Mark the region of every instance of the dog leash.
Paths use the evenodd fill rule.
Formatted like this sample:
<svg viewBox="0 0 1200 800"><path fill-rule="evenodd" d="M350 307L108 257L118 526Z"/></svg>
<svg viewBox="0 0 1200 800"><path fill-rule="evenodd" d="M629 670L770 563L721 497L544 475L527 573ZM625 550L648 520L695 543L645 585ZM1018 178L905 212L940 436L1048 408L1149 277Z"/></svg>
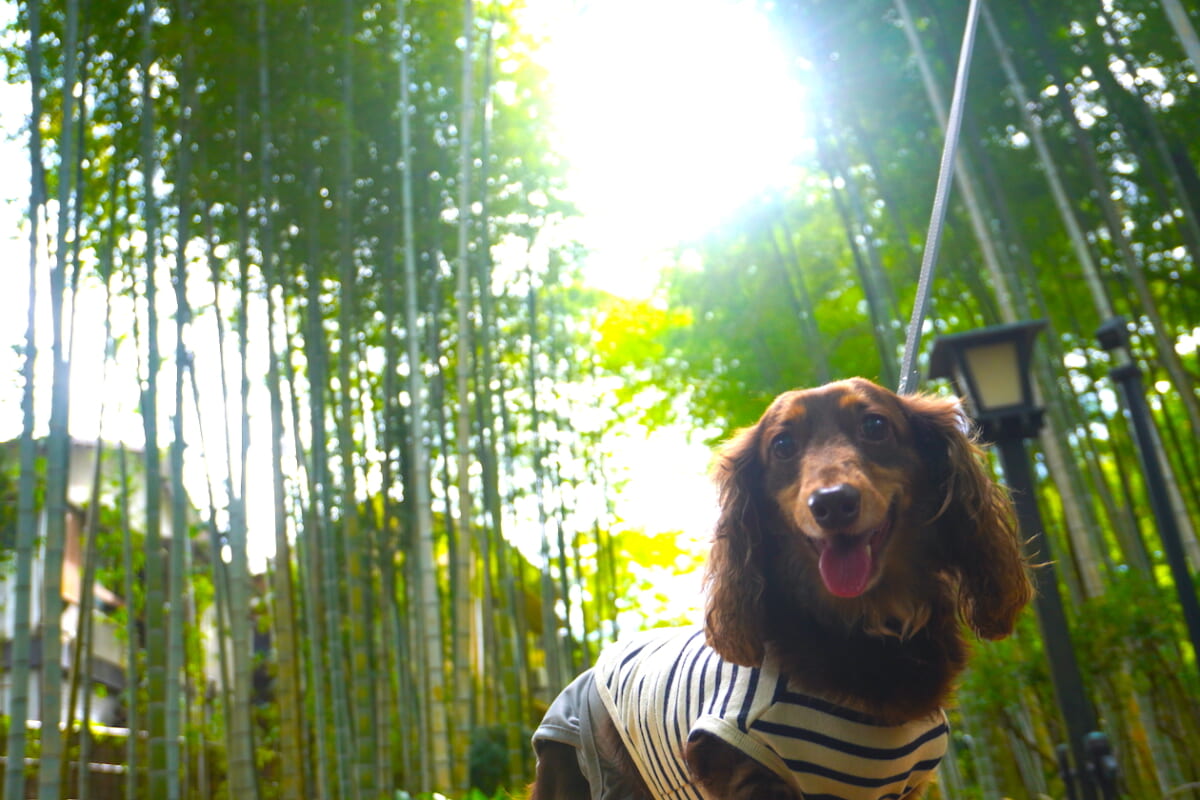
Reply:
<svg viewBox="0 0 1200 800"><path fill-rule="evenodd" d="M915 391L919 380L919 372L916 364L918 347L930 300L932 280L940 245L954 170L968 77L976 32L981 0L970 0L949 115L946 124L945 138L939 172L918 282L912 315L907 330L898 394L910 394ZM897 1L903 13L908 16L902 0Z"/></svg>

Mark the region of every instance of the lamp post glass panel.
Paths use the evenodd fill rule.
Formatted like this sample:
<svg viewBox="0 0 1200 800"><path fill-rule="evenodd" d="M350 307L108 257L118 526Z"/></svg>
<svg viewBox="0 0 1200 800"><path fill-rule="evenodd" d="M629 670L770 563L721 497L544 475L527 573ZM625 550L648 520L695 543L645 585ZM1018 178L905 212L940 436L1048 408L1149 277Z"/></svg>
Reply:
<svg viewBox="0 0 1200 800"><path fill-rule="evenodd" d="M1076 797L1076 777L1083 800L1096 800L1098 787L1108 797L1110 784L1090 765L1097 726L1094 711L1085 693L1076 656L1070 641L1065 612L1054 569L1054 561L1038 509L1025 440L1039 434L1043 413L1036 399L1030 370L1034 340L1045 325L1041 320L997 326L936 338L930 357L930 378L950 378L982 431L984 438L997 446L1006 481L1012 493L1020 531L1030 562L1041 565L1034 572L1036 591L1035 607L1050 667L1055 694L1066 726L1072 765L1064 765L1063 774L1070 798Z"/></svg>
<svg viewBox="0 0 1200 800"><path fill-rule="evenodd" d="M1001 424L1007 429L1000 434L1008 433L1007 427L1015 421L1021 423L1022 437L1032 437L1040 429L1042 412L1035 394L1030 370L1035 337L1046 325L1041 321L994 326L970 332L940 336L935 340L930 359L930 378L951 378L957 392L967 400L969 410L990 440L995 441L991 428Z"/></svg>

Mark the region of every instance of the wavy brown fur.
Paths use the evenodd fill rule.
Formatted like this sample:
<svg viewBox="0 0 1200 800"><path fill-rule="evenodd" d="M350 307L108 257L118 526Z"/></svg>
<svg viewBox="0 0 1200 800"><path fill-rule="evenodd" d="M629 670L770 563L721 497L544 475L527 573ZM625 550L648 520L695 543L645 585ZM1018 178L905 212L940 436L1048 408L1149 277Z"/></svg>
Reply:
<svg viewBox="0 0 1200 800"><path fill-rule="evenodd" d="M818 690L828 692L890 720L909 719L943 704L967 654L955 617L961 617L978 636L995 639L1010 634L1018 613L1033 597L1007 492L988 477L981 451L956 400L929 396L899 396L860 378L779 396L756 425L740 432L721 450L715 468L721 511L707 567L706 625L710 644L726 659L745 665L758 665L769 642ZM802 477L825 468L893 497L897 511L877 581L858 598L835 597L825 589L818 574L816 549L804 540L821 533L803 511ZM865 444L856 437L856 420L869 411L886 417L892 430L887 442ZM797 456L782 460L772 455L771 440L783 432L796 439ZM838 463L812 466L823 457Z"/></svg>

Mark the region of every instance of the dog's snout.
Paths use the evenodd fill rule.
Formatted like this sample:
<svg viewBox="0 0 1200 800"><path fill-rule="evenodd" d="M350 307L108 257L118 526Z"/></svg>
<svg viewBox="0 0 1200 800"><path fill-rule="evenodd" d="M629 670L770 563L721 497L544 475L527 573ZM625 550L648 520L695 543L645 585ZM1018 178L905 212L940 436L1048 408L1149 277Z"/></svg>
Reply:
<svg viewBox="0 0 1200 800"><path fill-rule="evenodd" d="M810 510L815 521L823 528L832 530L845 527L854 522L858 516L861 508L861 492L850 484L843 483L830 487L818 489L812 492L807 501Z"/></svg>

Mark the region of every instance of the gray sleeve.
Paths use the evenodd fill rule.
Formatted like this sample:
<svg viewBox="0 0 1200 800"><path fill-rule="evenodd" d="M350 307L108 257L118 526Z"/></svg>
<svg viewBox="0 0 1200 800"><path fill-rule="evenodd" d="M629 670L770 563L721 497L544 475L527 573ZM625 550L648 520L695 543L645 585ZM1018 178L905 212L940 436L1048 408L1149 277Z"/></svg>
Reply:
<svg viewBox="0 0 1200 800"><path fill-rule="evenodd" d="M535 749L539 741L555 741L580 749L582 742L582 730L581 716L585 713L589 693L594 693L594 680L592 671L588 670L580 675L561 692L550 705L541 723L535 731L532 738Z"/></svg>
<svg viewBox="0 0 1200 800"><path fill-rule="evenodd" d="M609 715L595 687L593 670L587 670L566 687L552 703L532 737L535 749L539 741L556 741L575 748L579 767L591 789L591 800L628 800L634 793L628 781L614 767L615 753L601 752L606 738L598 735L599 727Z"/></svg>

